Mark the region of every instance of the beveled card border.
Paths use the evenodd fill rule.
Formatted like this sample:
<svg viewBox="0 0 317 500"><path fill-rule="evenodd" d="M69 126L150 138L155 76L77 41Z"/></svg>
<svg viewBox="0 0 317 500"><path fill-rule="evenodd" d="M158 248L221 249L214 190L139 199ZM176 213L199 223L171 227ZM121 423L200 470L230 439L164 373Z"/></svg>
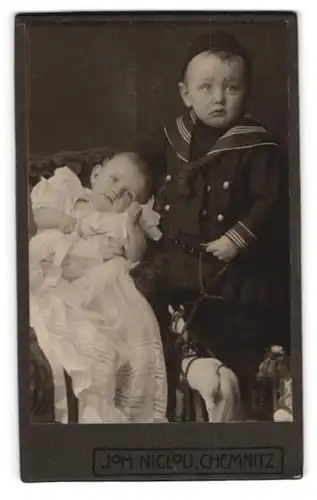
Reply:
<svg viewBox="0 0 317 500"><path fill-rule="evenodd" d="M94 449L133 450L141 449L150 451L172 449L181 451L190 449L203 450L208 445L209 449L244 448L279 448L283 450L283 466L281 474L259 473L202 474L204 479L255 479L298 478L302 476L303 461L302 395L301 289L300 238L300 188L299 143L298 64L297 18L294 12L209 12L120 12L54 13L18 14L15 19L15 110L16 132L16 178L18 334L19 408L20 460L21 479L26 482L54 481L135 480L150 480L175 479L199 480L202 476L191 471L187 474L172 473L157 471L147 475L116 474L98 478L94 472ZM29 418L29 381L28 358L29 354L28 333L29 318L28 305L29 286L28 281L28 174L27 169L28 147L28 116L29 96L27 68L28 54L28 27L34 24L141 21L205 21L233 23L265 22L270 23L287 23L289 35L288 58L289 80L289 141L288 145L289 167L291 270L291 354L294 394L294 423L277 423L201 424L197 423L177 424L89 425L31 424Z"/></svg>

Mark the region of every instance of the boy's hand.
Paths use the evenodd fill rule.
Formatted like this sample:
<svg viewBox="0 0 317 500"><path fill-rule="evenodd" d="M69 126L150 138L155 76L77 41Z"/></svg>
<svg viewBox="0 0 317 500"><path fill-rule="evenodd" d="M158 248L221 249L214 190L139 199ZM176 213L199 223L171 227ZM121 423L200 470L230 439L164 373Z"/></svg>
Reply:
<svg viewBox="0 0 317 500"><path fill-rule="evenodd" d="M74 231L77 221L74 217L64 214L60 217L60 218L58 226L61 231L65 234L72 233L70 232Z"/></svg>
<svg viewBox="0 0 317 500"><path fill-rule="evenodd" d="M138 221L140 217L142 211L142 207L136 202L134 202L128 207L127 212L128 216L131 223L136 224Z"/></svg>
<svg viewBox="0 0 317 500"><path fill-rule="evenodd" d="M220 238L204 245L206 250L206 252L210 252L216 257L220 260L228 262L232 260L236 256L238 252L238 247L226 236L221 236Z"/></svg>

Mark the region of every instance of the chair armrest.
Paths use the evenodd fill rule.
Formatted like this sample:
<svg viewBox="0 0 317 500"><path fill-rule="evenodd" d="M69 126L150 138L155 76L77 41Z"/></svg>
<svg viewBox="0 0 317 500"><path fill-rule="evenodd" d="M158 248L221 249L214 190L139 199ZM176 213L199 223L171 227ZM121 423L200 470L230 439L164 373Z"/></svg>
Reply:
<svg viewBox="0 0 317 500"><path fill-rule="evenodd" d="M105 158L110 157L116 152L111 148L96 148L92 149L79 151L66 151L44 156L40 155L32 155L32 156L29 162L29 182L31 187L35 185L42 177L50 178L53 175L56 168L67 166L76 173L85 187L89 187L90 183L90 177L93 167L101 162Z"/></svg>

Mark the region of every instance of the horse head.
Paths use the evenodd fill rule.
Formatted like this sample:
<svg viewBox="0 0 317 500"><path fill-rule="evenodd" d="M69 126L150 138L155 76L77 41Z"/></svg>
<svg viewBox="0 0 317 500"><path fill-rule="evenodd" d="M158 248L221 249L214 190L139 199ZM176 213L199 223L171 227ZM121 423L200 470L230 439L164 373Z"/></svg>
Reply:
<svg viewBox="0 0 317 500"><path fill-rule="evenodd" d="M172 305L168 305L168 310L171 316L171 331L178 336L180 340L184 340L186 343L188 339L188 332L184 317L185 317L185 310L182 304L176 309L174 309Z"/></svg>

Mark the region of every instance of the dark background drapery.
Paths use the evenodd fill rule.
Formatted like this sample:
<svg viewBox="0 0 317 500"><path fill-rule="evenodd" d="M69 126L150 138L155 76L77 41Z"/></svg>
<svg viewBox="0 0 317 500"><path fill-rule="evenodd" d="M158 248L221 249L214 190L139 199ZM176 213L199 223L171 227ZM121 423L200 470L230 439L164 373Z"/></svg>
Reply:
<svg viewBox="0 0 317 500"><path fill-rule="evenodd" d="M253 55L254 70L253 87L249 102L249 110L264 122L285 146L287 140L288 116L287 47L287 24L282 22L274 23L243 23L225 24L201 22L122 22L31 25L28 30L28 106L29 154L49 155L60 151L107 147L125 150L131 148L136 140L169 120L182 111L183 107L178 93L177 84L186 50L194 38L216 27L234 33Z"/></svg>

